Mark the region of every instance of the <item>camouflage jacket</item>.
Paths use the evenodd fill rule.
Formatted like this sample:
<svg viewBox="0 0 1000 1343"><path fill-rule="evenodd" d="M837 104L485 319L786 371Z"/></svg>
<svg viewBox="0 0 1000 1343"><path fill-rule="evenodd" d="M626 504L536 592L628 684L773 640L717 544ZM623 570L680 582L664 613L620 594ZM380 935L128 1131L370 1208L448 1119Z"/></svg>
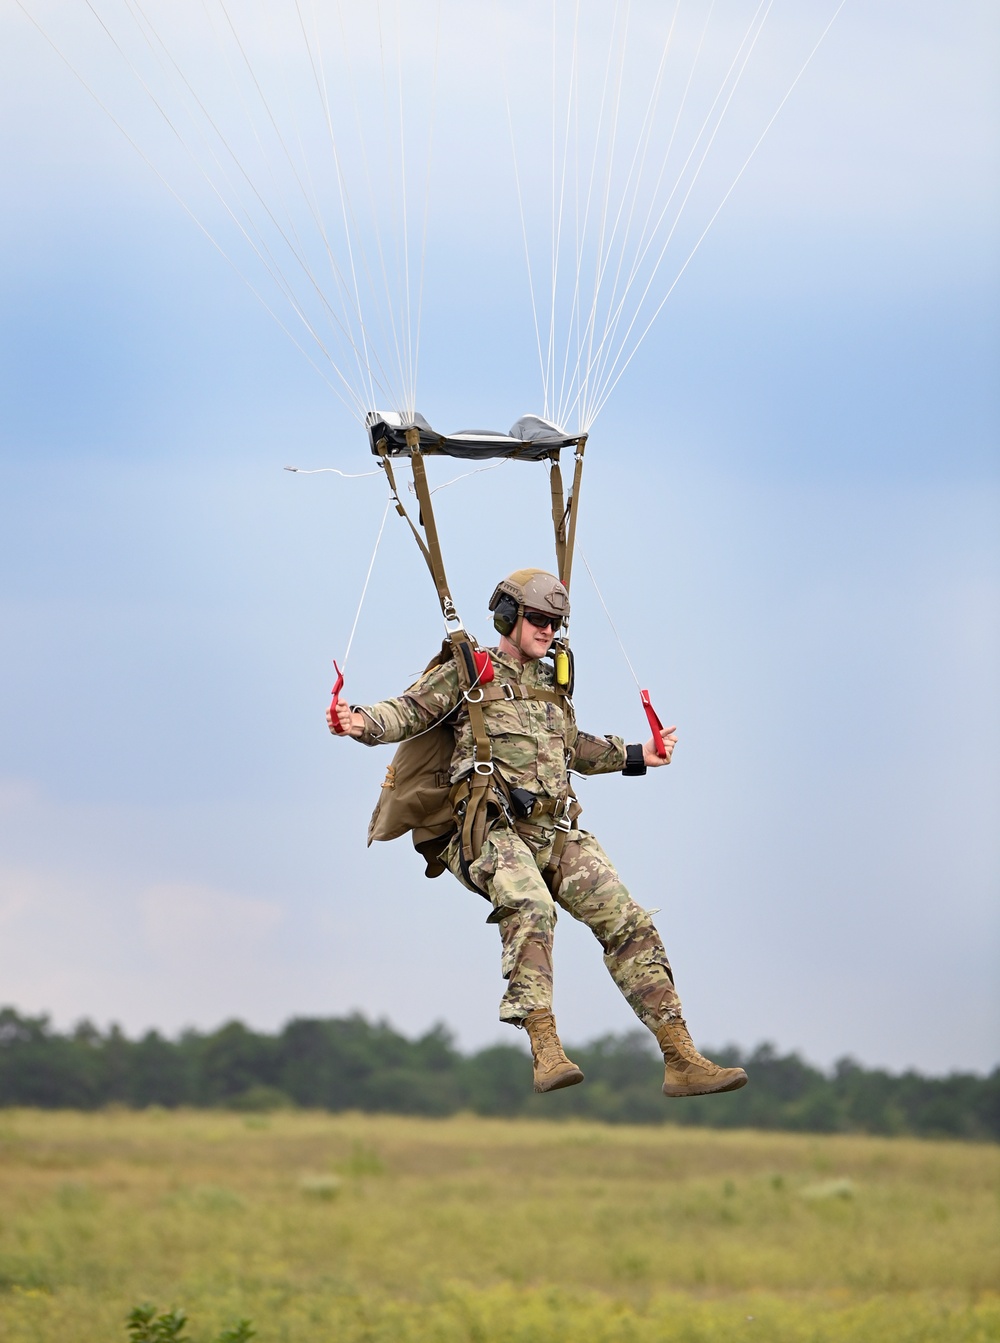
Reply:
<svg viewBox="0 0 1000 1343"><path fill-rule="evenodd" d="M566 796L570 768L584 775L618 771L626 765L623 739L611 736L598 738L578 730L571 700L567 696L560 704L545 700L515 699L493 701L483 706L495 763L509 785L557 799ZM367 720L360 741L367 745L400 742L417 735L463 703L455 663L450 660L425 672L403 695L368 706L352 706ZM532 661L524 665L495 649L490 649L496 684L510 683L554 689L554 670L550 662ZM455 747L451 763L452 783L472 771L474 741L467 711L461 708L453 721Z"/></svg>

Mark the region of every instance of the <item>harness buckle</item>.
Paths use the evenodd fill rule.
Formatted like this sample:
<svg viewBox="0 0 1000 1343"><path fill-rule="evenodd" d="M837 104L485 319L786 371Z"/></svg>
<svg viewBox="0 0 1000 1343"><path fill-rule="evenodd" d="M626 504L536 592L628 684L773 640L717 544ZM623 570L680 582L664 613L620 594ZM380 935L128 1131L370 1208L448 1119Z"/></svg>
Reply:
<svg viewBox="0 0 1000 1343"><path fill-rule="evenodd" d="M559 810L553 813L553 824L556 829L567 832L572 829L572 819L570 813L570 796L567 794L561 801Z"/></svg>
<svg viewBox="0 0 1000 1343"><path fill-rule="evenodd" d="M488 776L494 774L494 765L492 759L485 761L474 761L473 765L473 769L476 774Z"/></svg>
<svg viewBox="0 0 1000 1343"><path fill-rule="evenodd" d="M512 684L508 682L503 682L503 688L504 698L509 701L513 702L516 698Z"/></svg>
<svg viewBox="0 0 1000 1343"><path fill-rule="evenodd" d="M484 697L484 689L482 686L474 687L467 691L463 692L463 698L470 703L478 703L483 701Z"/></svg>

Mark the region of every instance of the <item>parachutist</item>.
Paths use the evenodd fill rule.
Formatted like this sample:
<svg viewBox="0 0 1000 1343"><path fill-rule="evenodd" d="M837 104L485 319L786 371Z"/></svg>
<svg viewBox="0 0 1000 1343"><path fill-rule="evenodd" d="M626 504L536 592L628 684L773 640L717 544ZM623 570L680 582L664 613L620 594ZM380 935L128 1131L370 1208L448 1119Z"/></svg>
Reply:
<svg viewBox="0 0 1000 1343"><path fill-rule="evenodd" d="M519 570L497 585L489 606L501 641L488 652L488 669L473 680L449 643L404 695L367 706L350 706L337 699L327 712L329 729L372 746L379 741L403 743L387 773L368 839L391 839L410 831L432 877L447 870L493 905L487 921L499 925L505 988L499 1018L528 1031L532 1048L535 1091L546 1092L583 1082L583 1072L564 1055L552 1013L552 945L558 907L588 926L601 944L606 966L637 1017L654 1034L665 1058L664 1095L675 1097L732 1091L746 1084L743 1068L722 1068L697 1053L687 1031L670 964L652 919L632 898L595 838L576 824L581 811L570 784L569 769L585 776L617 771L632 774L669 764L677 739L675 727L663 729L664 755L657 752L655 739L628 748L619 736L595 737L578 730L571 698L572 672L560 677L558 656L569 652L559 636L571 612L568 590L558 578L540 569Z"/></svg>

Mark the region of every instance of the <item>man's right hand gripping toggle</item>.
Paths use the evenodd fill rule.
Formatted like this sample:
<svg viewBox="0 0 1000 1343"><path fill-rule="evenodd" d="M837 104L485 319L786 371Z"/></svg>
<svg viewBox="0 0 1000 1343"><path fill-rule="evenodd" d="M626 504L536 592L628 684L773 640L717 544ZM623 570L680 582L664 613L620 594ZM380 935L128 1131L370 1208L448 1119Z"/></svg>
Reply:
<svg viewBox="0 0 1000 1343"><path fill-rule="evenodd" d="M336 735L359 737L363 729L363 720L360 714L353 713L347 703L339 698L344 681L342 673L334 660L337 678L333 688L331 704L326 712L326 719L330 732Z"/></svg>

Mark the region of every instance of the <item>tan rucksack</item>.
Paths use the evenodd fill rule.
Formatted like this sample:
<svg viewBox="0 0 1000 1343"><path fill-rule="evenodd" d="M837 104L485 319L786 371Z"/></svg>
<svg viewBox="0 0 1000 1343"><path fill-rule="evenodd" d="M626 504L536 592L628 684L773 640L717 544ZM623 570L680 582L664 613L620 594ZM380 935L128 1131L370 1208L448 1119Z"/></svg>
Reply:
<svg viewBox="0 0 1000 1343"><path fill-rule="evenodd" d="M427 877L436 877L446 869L439 856L456 828L450 797L451 789L450 768L455 745L454 721L458 707L431 729L399 745L389 765L368 829L368 846L374 841L388 841L412 832L413 845L425 859ZM440 651L425 668L426 672L453 659L453 645L446 639Z"/></svg>

